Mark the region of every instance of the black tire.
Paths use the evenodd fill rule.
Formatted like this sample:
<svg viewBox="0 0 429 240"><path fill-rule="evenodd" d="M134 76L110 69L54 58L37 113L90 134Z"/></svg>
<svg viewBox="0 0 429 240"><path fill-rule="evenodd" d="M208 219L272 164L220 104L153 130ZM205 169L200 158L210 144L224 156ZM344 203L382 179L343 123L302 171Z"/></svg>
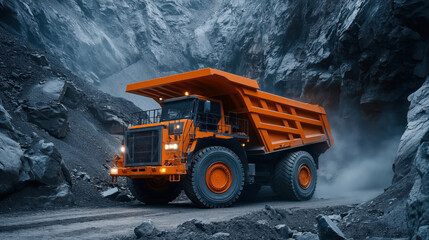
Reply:
<svg viewBox="0 0 429 240"><path fill-rule="evenodd" d="M178 197L182 190L180 184L175 182L169 182L168 178L157 179L162 181L161 184L154 179L151 178L147 179L132 179L128 178L127 180L128 186L130 191L136 199L143 203L150 205L166 204L172 201Z"/></svg>
<svg viewBox="0 0 429 240"><path fill-rule="evenodd" d="M232 205L239 197L243 188L244 182L244 173L243 166L238 156L234 152L227 148L218 146L205 148L197 152L194 156L186 176L183 181L183 189L191 201L201 207L214 208L226 207ZM207 172L213 164L220 164L218 163L225 164L230 169L232 177L231 178L231 185L223 193L216 193L211 190L207 184L206 177Z"/></svg>
<svg viewBox="0 0 429 240"><path fill-rule="evenodd" d="M262 186L262 185L255 183L253 184L249 184L244 186L241 194L238 200L242 202L252 201L255 200Z"/></svg>
<svg viewBox="0 0 429 240"><path fill-rule="evenodd" d="M282 199L299 201L308 200L313 196L316 187L317 179L317 170L314 161L312 157L308 152L302 151L298 151L296 152L290 153L283 157L276 165L274 171L272 185L274 192L278 194ZM308 186L302 186L299 181L298 174L299 169L307 166L311 173L311 177Z"/></svg>

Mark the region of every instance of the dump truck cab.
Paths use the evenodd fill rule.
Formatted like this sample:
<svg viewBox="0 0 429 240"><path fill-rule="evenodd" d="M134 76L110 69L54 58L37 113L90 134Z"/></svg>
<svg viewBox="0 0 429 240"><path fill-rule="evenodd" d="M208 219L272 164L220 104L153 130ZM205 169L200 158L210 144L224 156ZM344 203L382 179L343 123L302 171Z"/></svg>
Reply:
<svg viewBox="0 0 429 240"><path fill-rule="evenodd" d="M285 199L302 200L310 199L314 193L317 176L318 156L324 152L334 143L324 109L320 106L303 103L260 91L257 81L213 69L208 68L127 85L127 92L152 98L160 104L161 108L139 112L133 116L132 125L125 132L120 155L115 156L110 174L115 182L118 177L127 177L130 190L137 199L147 204L167 203L174 200L183 189L187 195L195 204L205 207L222 207L230 205L240 198L247 198L255 196L262 185L271 185L276 193Z"/></svg>
<svg viewBox="0 0 429 240"><path fill-rule="evenodd" d="M237 143L244 144L249 141L247 120L238 118L236 113L230 112L225 116L221 101L197 95L189 95L186 91L183 97L174 98L160 101L162 108L135 113L133 117L135 125L128 128L125 134L120 156L116 157L111 172L113 176L126 176L132 178L168 177L171 182L180 181L181 175L186 174L186 166L189 153L194 152L199 139L212 139L233 140Z"/></svg>

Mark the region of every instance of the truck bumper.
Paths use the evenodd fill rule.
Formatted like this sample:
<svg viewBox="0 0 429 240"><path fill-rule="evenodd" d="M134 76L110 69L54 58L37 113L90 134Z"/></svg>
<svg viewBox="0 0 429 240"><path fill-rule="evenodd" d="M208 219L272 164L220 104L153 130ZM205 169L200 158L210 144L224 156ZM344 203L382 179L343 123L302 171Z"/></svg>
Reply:
<svg viewBox="0 0 429 240"><path fill-rule="evenodd" d="M152 166L130 167L112 167L110 170L110 174L112 177L123 176L133 178L148 178L156 176L182 175L186 174L186 168L185 163L177 166Z"/></svg>

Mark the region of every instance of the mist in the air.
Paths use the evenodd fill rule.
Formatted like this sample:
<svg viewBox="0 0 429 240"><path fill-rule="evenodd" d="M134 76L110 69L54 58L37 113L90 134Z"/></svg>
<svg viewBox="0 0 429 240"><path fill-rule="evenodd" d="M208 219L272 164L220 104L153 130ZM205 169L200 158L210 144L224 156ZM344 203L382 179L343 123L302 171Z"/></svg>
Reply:
<svg viewBox="0 0 429 240"><path fill-rule="evenodd" d="M318 183L314 197L322 198L343 197L361 197L366 194L371 195L375 195L381 193L386 188L390 186L393 176L392 165L396 159L397 150L401 135L404 129L403 123L399 123L402 119L399 120L387 114L376 120L369 120L366 122L352 122L352 120L333 116L329 119L335 142L333 147L319 157Z"/></svg>

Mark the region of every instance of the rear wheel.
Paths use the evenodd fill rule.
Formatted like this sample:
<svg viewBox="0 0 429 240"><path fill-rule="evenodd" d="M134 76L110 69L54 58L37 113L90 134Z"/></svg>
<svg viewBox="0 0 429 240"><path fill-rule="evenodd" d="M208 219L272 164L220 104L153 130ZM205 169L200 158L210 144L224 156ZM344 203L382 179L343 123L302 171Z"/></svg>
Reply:
<svg viewBox="0 0 429 240"><path fill-rule="evenodd" d="M313 196L317 181L317 172L313 158L308 152L303 151L299 151L288 154L277 163L274 171L272 187L277 194L284 199L293 200L308 200Z"/></svg>
<svg viewBox="0 0 429 240"><path fill-rule="evenodd" d="M202 149L195 154L186 177L183 182L185 192L192 202L200 206L212 208L223 207L229 206L237 200L243 188L244 182L244 172L242 164L240 160L236 154L228 148L217 146Z"/></svg>
<svg viewBox="0 0 429 240"><path fill-rule="evenodd" d="M177 198L182 190L180 185L175 182L170 182L167 177L161 177L159 178L135 179L127 179L129 189L135 198L140 201L146 204L165 204L170 202Z"/></svg>

